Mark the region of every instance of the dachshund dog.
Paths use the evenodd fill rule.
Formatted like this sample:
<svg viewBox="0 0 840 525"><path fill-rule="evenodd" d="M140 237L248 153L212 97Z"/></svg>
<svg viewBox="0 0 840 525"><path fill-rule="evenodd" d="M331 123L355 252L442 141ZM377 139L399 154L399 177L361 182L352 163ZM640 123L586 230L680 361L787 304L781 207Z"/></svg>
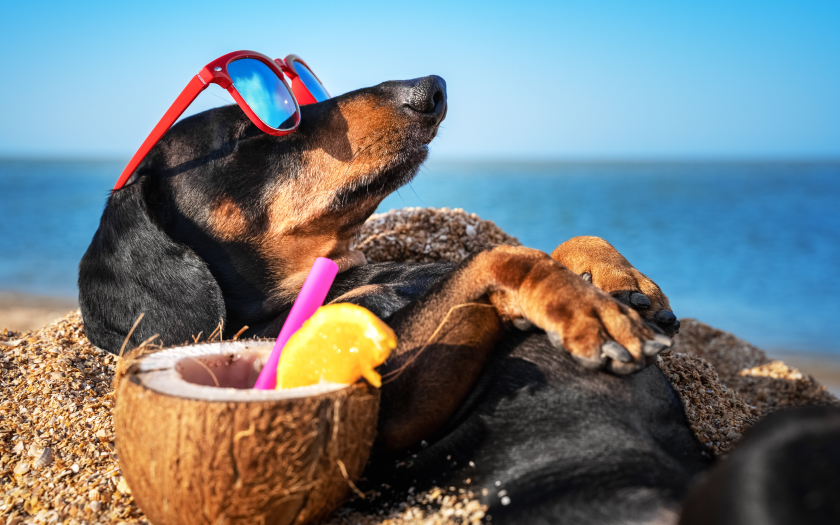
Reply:
<svg viewBox="0 0 840 525"><path fill-rule="evenodd" d="M260 132L236 105L218 108L184 119L170 130L121 189L110 194L97 231L80 264L79 291L86 335L95 346L117 353L141 312L145 316L127 343L134 346L158 333L163 344L180 344L201 333L210 334L222 321L226 338L247 327L246 336L276 337L315 257L329 257L341 268L327 301L357 303L371 310L395 329L400 344L378 371L391 379L383 385L377 446L366 476L368 483L449 483L482 493L495 523L675 523L679 506L692 478L707 467L709 455L690 430L679 399L662 373L650 364L680 326L660 288L600 238L580 237L564 242L550 255L529 248L502 246L477 254L458 264L367 264L363 255L350 249L352 239L385 196L414 178L447 111L446 85L441 77L431 76L408 81L392 81L303 107L298 131L278 138ZM409 464L391 461L396 457L413 457Z"/></svg>

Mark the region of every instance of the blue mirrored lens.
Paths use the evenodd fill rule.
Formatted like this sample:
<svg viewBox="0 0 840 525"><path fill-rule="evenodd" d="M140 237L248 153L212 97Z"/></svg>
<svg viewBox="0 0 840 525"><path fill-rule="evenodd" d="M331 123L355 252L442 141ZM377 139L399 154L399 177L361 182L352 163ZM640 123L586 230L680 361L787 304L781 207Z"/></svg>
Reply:
<svg viewBox="0 0 840 525"><path fill-rule="evenodd" d="M236 89L251 109L266 125L279 130L288 130L294 127L295 102L291 95L275 72L264 63L255 59L243 58L228 64L227 71Z"/></svg>
<svg viewBox="0 0 840 525"><path fill-rule="evenodd" d="M318 103L330 98L329 94L324 87L310 70L301 63L297 61L293 61L292 66L294 70L298 75L300 79Z"/></svg>

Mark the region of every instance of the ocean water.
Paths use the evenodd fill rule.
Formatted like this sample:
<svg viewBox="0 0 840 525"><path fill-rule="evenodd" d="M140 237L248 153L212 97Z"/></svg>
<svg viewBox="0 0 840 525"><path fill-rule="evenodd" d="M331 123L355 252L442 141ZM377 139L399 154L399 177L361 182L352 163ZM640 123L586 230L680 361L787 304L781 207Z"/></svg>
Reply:
<svg viewBox="0 0 840 525"><path fill-rule="evenodd" d="M840 358L840 343L836 335L840 314L840 163L454 163L430 162L411 184L385 199L378 211L411 206L460 207L492 221L528 246L548 251L574 235L599 235L607 240L664 289L678 317L693 317L732 332L768 350L825 353ZM96 229L108 192L122 167L121 162L0 161L0 289L50 295L75 296L77 264Z"/></svg>

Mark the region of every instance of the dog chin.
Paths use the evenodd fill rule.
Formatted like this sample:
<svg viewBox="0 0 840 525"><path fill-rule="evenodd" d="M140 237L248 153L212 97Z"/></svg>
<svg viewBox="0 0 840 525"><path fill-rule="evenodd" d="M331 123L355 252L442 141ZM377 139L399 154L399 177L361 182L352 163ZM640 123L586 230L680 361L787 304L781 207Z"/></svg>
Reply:
<svg viewBox="0 0 840 525"><path fill-rule="evenodd" d="M384 166L379 175L374 178L379 179L385 179L391 183L389 193L410 182L417 174L421 165L428 159L429 149L428 144L422 144L413 150L407 151L395 157L392 162Z"/></svg>
<svg viewBox="0 0 840 525"><path fill-rule="evenodd" d="M418 172L420 167L429 154L427 145L423 145L410 152L403 151L401 155L396 156L388 161L380 164L377 168L358 180L356 184L344 188L336 193L331 209L337 210L355 206L359 201L370 197L383 198L395 191L412 180Z"/></svg>
<svg viewBox="0 0 840 525"><path fill-rule="evenodd" d="M370 171L365 179L367 186L378 186L391 188L389 192L398 188L412 180L418 171L420 166L425 162L429 154L429 145L424 143L418 143L412 147L402 147L381 159L376 169Z"/></svg>

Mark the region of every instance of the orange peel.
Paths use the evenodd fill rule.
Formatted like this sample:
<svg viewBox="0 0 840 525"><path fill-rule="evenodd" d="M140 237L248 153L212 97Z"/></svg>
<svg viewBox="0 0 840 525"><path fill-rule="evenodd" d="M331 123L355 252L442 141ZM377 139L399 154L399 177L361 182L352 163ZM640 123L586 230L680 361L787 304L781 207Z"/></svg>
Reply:
<svg viewBox="0 0 840 525"><path fill-rule="evenodd" d="M381 387L381 377L374 369L385 361L398 343L394 331L374 314L361 306L349 303L339 303L321 307L290 338L283 349L277 368L277 389L294 388L325 382L344 384L351 384L363 377L374 387Z"/></svg>

